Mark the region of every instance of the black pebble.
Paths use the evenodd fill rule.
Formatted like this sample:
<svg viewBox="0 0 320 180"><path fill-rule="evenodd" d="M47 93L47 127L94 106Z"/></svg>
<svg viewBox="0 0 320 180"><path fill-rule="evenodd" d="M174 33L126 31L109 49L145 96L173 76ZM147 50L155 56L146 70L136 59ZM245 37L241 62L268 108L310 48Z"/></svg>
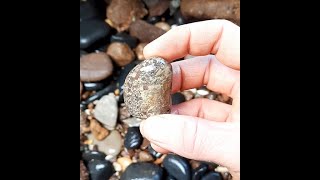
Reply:
<svg viewBox="0 0 320 180"><path fill-rule="evenodd" d="M137 163L133 163L128 166L122 175L120 179L121 180L161 180L163 175L163 169L159 166L152 163L139 162Z"/></svg>
<svg viewBox="0 0 320 180"><path fill-rule="evenodd" d="M83 101L81 102L80 103L80 109L83 111L86 109L88 104Z"/></svg>
<svg viewBox="0 0 320 180"><path fill-rule="evenodd" d="M106 154L102 152L98 151L87 151L82 154L82 159L87 163L92 160L104 160L106 156Z"/></svg>
<svg viewBox="0 0 320 180"><path fill-rule="evenodd" d="M189 164L186 159L180 156L172 154L168 154L164 159L163 161L163 165L166 170L168 173L170 175L174 177L178 180L190 180L191 178L191 169Z"/></svg>
<svg viewBox="0 0 320 180"><path fill-rule="evenodd" d="M114 172L113 166L111 162L106 160L93 160L88 162L88 166L90 178L92 180L104 180L108 179L113 175L115 171Z"/></svg>
<svg viewBox="0 0 320 180"><path fill-rule="evenodd" d="M140 132L140 131L139 127L129 127L126 134L124 138L124 144L125 148L130 149L138 149L140 146L143 140L143 138Z"/></svg>
<svg viewBox="0 0 320 180"><path fill-rule="evenodd" d="M202 178L200 179L203 180L222 180L222 178L220 174L216 172L212 172L214 171L210 172L207 174Z"/></svg>
<svg viewBox="0 0 320 180"><path fill-rule="evenodd" d="M110 40L110 42L118 42L125 43L131 47L131 48L135 48L137 45L137 38L133 37L126 33L122 32L120 33L116 33L118 34L111 35Z"/></svg>
<svg viewBox="0 0 320 180"><path fill-rule="evenodd" d="M101 90L104 86L104 84L102 83L97 83L85 82L84 85L85 90L90 91L96 91Z"/></svg>
<svg viewBox="0 0 320 180"><path fill-rule="evenodd" d="M192 180L199 180L205 175L208 170L208 166L209 165L202 163L199 165L200 166L192 170Z"/></svg>
<svg viewBox="0 0 320 180"><path fill-rule="evenodd" d="M176 23L178 25L182 25L187 23L186 19L185 19L181 13L180 9L178 10L174 13L175 24Z"/></svg>
<svg viewBox="0 0 320 180"><path fill-rule="evenodd" d="M110 30L110 29L109 25L102 20L94 19L90 19L92 20L87 20L80 22L80 49L84 49L87 48L91 45L98 40L103 38L107 36Z"/></svg>
<svg viewBox="0 0 320 180"><path fill-rule="evenodd" d="M108 86L101 90L97 92L91 96L85 101L80 103L80 104L83 103L85 105L87 105L92 102L96 100L101 98L102 96L107 95L111 92L114 92L115 88L116 90L116 86L114 83L109 85Z"/></svg>
<svg viewBox="0 0 320 180"><path fill-rule="evenodd" d="M151 144L150 144L147 149L148 149L149 153L155 158L156 158L156 159L161 157L162 155L162 154L156 151L152 148Z"/></svg>
<svg viewBox="0 0 320 180"><path fill-rule="evenodd" d="M150 24L154 24L161 21L161 17L159 16L155 16L151 17L148 17L146 21Z"/></svg>
<svg viewBox="0 0 320 180"><path fill-rule="evenodd" d="M172 105L180 104L181 103L186 101L185 97L182 93L178 92L176 93L175 93L171 95L172 101Z"/></svg>
<svg viewBox="0 0 320 180"><path fill-rule="evenodd" d="M94 7L91 2L86 2L80 1L80 22L86 20L97 18L98 18L97 10Z"/></svg>

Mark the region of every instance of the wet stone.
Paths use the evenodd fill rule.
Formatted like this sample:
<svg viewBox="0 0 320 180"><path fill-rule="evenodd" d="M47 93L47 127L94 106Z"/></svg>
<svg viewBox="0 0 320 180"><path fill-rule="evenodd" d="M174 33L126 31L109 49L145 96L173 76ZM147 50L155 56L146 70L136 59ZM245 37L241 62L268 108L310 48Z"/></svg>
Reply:
<svg viewBox="0 0 320 180"><path fill-rule="evenodd" d="M104 21L96 19L89 19L91 20L87 20L80 22L80 49L84 49L87 48L98 40L103 38L106 37L110 30L110 28Z"/></svg>
<svg viewBox="0 0 320 180"><path fill-rule="evenodd" d="M207 174L202 178L200 179L203 180L222 180L222 178L220 174L221 173L213 172L214 171L210 172Z"/></svg>
<svg viewBox="0 0 320 180"><path fill-rule="evenodd" d="M82 159L87 163L92 160L104 160L106 156L106 154L102 152L96 151L87 151L82 154Z"/></svg>
<svg viewBox="0 0 320 180"><path fill-rule="evenodd" d="M201 163L198 167L192 170L192 180L199 180L205 175L208 170L208 166L207 164Z"/></svg>
<svg viewBox="0 0 320 180"><path fill-rule="evenodd" d="M171 95L172 99L172 105L180 104L181 103L186 101L186 99L184 95L182 93L178 92L176 93L175 93Z"/></svg>
<svg viewBox="0 0 320 180"><path fill-rule="evenodd" d="M90 180L102 180L110 178L115 171L114 172L113 166L111 162L106 160L92 160L94 161L89 161L88 166L90 176Z"/></svg>
<svg viewBox="0 0 320 180"><path fill-rule="evenodd" d="M178 180L190 180L191 178L191 169L189 164L186 160L186 159L180 156L172 154L168 154L163 161L163 165L166 170L170 175L174 177Z"/></svg>
<svg viewBox="0 0 320 180"><path fill-rule="evenodd" d="M91 82L88 82L84 83L84 86L85 90L90 91L96 91L101 90L104 86L104 84L102 83L95 83Z"/></svg>
<svg viewBox="0 0 320 180"><path fill-rule="evenodd" d="M91 19L99 17L98 16L96 9L94 7L91 2L85 1L87 2L80 1L80 22L86 20Z"/></svg>
<svg viewBox="0 0 320 180"><path fill-rule="evenodd" d="M111 44L113 42L118 42L125 43L131 47L129 48L135 48L137 45L137 39L134 37L133 37L126 33L122 32L123 33L119 33L112 35L111 34L110 40Z"/></svg>
<svg viewBox="0 0 320 180"><path fill-rule="evenodd" d="M143 61L130 71L130 72L126 78L124 85L124 100L130 114L134 117L138 118L145 119L153 115L165 114L170 113L171 101L172 74L172 66L163 59L161 58L152 58Z"/></svg>
<svg viewBox="0 0 320 180"><path fill-rule="evenodd" d="M147 149L148 149L149 152L153 157L157 159L161 157L162 155L162 154L156 151L152 148L151 144L149 144Z"/></svg>
<svg viewBox="0 0 320 180"><path fill-rule="evenodd" d="M125 136L124 140L124 144L125 148L130 149L138 149L140 146L143 140L143 138L140 132L139 127L129 127Z"/></svg>
<svg viewBox="0 0 320 180"><path fill-rule="evenodd" d="M121 180L134 180L132 179L139 180L161 180L163 175L163 169L155 164L142 162L137 162L139 163L133 163L127 167L121 177Z"/></svg>

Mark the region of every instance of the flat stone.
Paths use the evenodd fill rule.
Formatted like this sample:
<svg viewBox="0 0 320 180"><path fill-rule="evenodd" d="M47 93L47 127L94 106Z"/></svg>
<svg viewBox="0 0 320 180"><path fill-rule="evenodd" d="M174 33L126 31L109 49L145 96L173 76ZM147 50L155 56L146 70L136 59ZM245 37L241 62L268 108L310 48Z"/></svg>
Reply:
<svg viewBox="0 0 320 180"><path fill-rule="evenodd" d="M118 113L118 106L116 98L114 94L112 93L109 94L104 96L97 102L97 103L94 110L94 114L95 118L101 122L107 129L112 130L114 129L116 124Z"/></svg>
<svg viewBox="0 0 320 180"><path fill-rule="evenodd" d="M86 82L97 81L102 80L108 77L112 74L113 68L113 66L111 60L106 53L98 52L100 53L92 53L84 55L80 58L80 80Z"/></svg>
<svg viewBox="0 0 320 180"><path fill-rule="evenodd" d="M138 118L145 119L153 115L165 114L170 113L171 101L172 75L172 66L163 59L158 57L145 60L139 64L131 70L126 78L124 85L124 101L127 107L130 114L134 117Z"/></svg>

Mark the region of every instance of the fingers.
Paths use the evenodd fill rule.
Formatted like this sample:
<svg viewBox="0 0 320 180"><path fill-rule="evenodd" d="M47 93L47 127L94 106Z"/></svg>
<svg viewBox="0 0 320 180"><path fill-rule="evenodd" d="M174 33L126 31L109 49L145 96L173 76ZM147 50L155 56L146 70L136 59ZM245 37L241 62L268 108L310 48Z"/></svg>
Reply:
<svg viewBox="0 0 320 180"><path fill-rule="evenodd" d="M231 97L235 96L234 95L234 85L239 81L240 77L240 71L235 70L228 67L224 65L220 62L213 55L203 56L197 57L190 59L176 62L172 63L173 72L172 87L173 92L181 91L187 89L200 87L207 84L207 88L213 91L221 93L226 94Z"/></svg>
<svg viewBox="0 0 320 180"><path fill-rule="evenodd" d="M149 118L141 123L140 128L142 135L151 141L150 142L162 148L187 158L206 161L211 161L227 167L234 171L239 171L240 153L239 154L240 144L240 123L224 123L206 120L194 117L168 114L164 115L154 116Z"/></svg>
<svg viewBox="0 0 320 180"><path fill-rule="evenodd" d="M172 106L171 111L174 114L180 115L184 115L198 117L203 119L215 121L220 122L225 122L229 116L229 115L231 111L231 106L227 104L216 101L203 98L196 98L198 99L193 99L189 101L176 105Z"/></svg>
<svg viewBox="0 0 320 180"><path fill-rule="evenodd" d="M222 63L234 69L240 70L240 27L234 24L229 21L223 20L210 20L206 21L198 22L179 26L169 31L144 47L144 56L147 58L154 56L159 56L169 61L170 62L176 59L181 58L189 54L195 56L201 56L210 54L214 54Z"/></svg>

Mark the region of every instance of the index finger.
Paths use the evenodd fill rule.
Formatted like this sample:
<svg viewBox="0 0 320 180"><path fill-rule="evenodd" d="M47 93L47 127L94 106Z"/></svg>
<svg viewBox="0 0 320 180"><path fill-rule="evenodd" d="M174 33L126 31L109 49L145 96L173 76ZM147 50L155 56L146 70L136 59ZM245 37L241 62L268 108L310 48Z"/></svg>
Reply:
<svg viewBox="0 0 320 180"><path fill-rule="evenodd" d="M240 68L240 27L227 20L209 20L207 21L198 22L175 27L177 28L172 29L166 33L147 45L144 49L144 56L147 58L155 56L158 56L163 58L170 62L176 59L182 58L188 54L195 56L201 56L210 54L214 54L218 60L227 66L239 70Z"/></svg>

